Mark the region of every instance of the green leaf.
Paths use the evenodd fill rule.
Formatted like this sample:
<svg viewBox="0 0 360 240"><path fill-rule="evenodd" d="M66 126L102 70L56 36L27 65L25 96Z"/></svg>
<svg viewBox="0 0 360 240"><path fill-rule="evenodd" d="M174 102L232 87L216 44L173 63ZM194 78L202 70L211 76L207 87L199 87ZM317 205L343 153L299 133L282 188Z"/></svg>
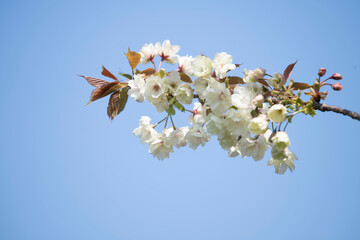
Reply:
<svg viewBox="0 0 360 240"><path fill-rule="evenodd" d="M169 114L174 115L175 115L176 112L172 105L165 111Z"/></svg>
<svg viewBox="0 0 360 240"><path fill-rule="evenodd" d="M119 75L120 75L127 78L127 79L132 80L132 76L128 74L123 73L119 73Z"/></svg>
<svg viewBox="0 0 360 240"><path fill-rule="evenodd" d="M185 112L185 107L181 104L179 102L175 102L177 103L174 103L174 106L182 112Z"/></svg>

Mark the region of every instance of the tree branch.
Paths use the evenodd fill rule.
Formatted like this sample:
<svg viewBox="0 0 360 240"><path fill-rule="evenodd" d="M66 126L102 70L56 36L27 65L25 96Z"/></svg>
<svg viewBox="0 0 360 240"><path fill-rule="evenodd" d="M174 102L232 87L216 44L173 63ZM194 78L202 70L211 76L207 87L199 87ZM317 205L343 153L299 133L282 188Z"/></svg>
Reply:
<svg viewBox="0 0 360 240"><path fill-rule="evenodd" d="M340 107L328 105L324 103L314 103L313 106L314 109L324 112L329 111L336 112L334 113L339 113L343 115L348 116L356 120L360 121L360 114L356 112L350 111L346 109Z"/></svg>

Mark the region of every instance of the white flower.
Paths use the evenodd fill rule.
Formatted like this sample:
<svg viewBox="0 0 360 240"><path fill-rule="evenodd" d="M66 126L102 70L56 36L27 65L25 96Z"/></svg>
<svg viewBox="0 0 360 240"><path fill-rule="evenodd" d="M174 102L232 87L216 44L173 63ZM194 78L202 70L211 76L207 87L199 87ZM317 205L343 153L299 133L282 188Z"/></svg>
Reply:
<svg viewBox="0 0 360 240"><path fill-rule="evenodd" d="M142 75L143 74L136 74L133 80L129 80L128 85L129 83L130 88L128 91L128 95L132 97L137 101L139 102L143 102L145 99L144 92L145 94L145 81Z"/></svg>
<svg viewBox="0 0 360 240"><path fill-rule="evenodd" d="M175 70L170 72L168 77L165 81L167 88L170 92L170 93L174 93L177 90L178 86L182 84L184 82L182 82L179 74L180 73Z"/></svg>
<svg viewBox="0 0 360 240"><path fill-rule="evenodd" d="M234 90L234 92L232 96L231 94L232 104L238 108L243 109L250 111L255 108L255 107L252 101L255 96L255 94L251 91L245 87L241 86L236 86Z"/></svg>
<svg viewBox="0 0 360 240"><path fill-rule="evenodd" d="M236 135L235 137L231 132L226 132L226 134L220 137L218 137L218 140L220 145L224 150L228 150L232 147L236 145L237 139Z"/></svg>
<svg viewBox="0 0 360 240"><path fill-rule="evenodd" d="M284 174L288 168L291 172L295 169L294 161L292 160L296 160L298 159L296 155L294 153L290 152L288 148L285 148L280 155L278 152L278 150L275 150L276 154L274 155L272 150L273 157L268 161L268 166L270 166L274 165L275 169L275 173L280 174Z"/></svg>
<svg viewBox="0 0 360 240"><path fill-rule="evenodd" d="M202 100L203 98L204 100L207 91L210 84L210 81L211 77L209 78L197 78L194 82L194 88L196 92Z"/></svg>
<svg viewBox="0 0 360 240"><path fill-rule="evenodd" d="M162 112L168 109L169 107L169 103L165 95L164 95L160 98L156 99L156 101L151 102L156 108L158 112ZM150 100L149 101L150 103Z"/></svg>
<svg viewBox="0 0 360 240"><path fill-rule="evenodd" d="M133 131L134 135L140 138L141 138L141 143L145 144L146 143L151 142L155 135L157 135L157 132L150 123L151 119L147 116L142 116L139 121L139 127L137 128Z"/></svg>
<svg viewBox="0 0 360 240"><path fill-rule="evenodd" d="M220 115L226 112L231 106L231 95L229 89L227 89L224 83L221 83L212 78L210 80L210 84L205 94L206 103L208 104L213 112Z"/></svg>
<svg viewBox="0 0 360 240"><path fill-rule="evenodd" d="M162 59L162 61L164 61L171 64L176 62L176 60L172 58L176 57L177 52L180 50L180 46L176 45L171 45L169 40L165 40L162 44L161 46L159 41L155 44L155 48Z"/></svg>
<svg viewBox="0 0 360 240"><path fill-rule="evenodd" d="M210 135L215 135L221 138L227 134L226 124L226 120L225 117L220 117L216 115L213 113L212 113L208 115L206 119L205 127L208 133L212 134Z"/></svg>
<svg viewBox="0 0 360 240"><path fill-rule="evenodd" d="M211 59L208 57L199 55L195 57L192 63L193 73L194 76L197 77L205 77L210 76L211 72Z"/></svg>
<svg viewBox="0 0 360 240"><path fill-rule="evenodd" d="M205 123L206 114L206 110L201 103L195 101L193 109L193 114L188 117L188 121L192 124L197 124L201 125Z"/></svg>
<svg viewBox="0 0 360 240"><path fill-rule="evenodd" d="M226 120L225 118L226 123L225 125L228 131L235 135L235 136L239 136L243 134L248 133L248 126L251 119L251 115L249 111L244 110L240 109L236 110L232 108L230 108L226 115Z"/></svg>
<svg viewBox="0 0 360 240"><path fill-rule="evenodd" d="M153 140L150 142L149 147L149 153L150 153L159 160L163 160L165 158L169 158L170 151L171 152L173 152L173 147L168 138L166 135L165 131L165 129L163 133L159 133L155 135Z"/></svg>
<svg viewBox="0 0 360 240"><path fill-rule="evenodd" d="M266 115L262 114L257 117L253 118L250 122L248 126L249 129L252 134L259 135L265 133L268 128L268 122L266 118Z"/></svg>
<svg viewBox="0 0 360 240"><path fill-rule="evenodd" d="M234 146L232 146L228 151L228 156L232 158L233 158L237 156L241 155L241 153L238 145Z"/></svg>
<svg viewBox="0 0 360 240"><path fill-rule="evenodd" d="M161 99L164 95L165 89L164 83L164 79L154 75L152 75L146 79L145 90L144 95L148 98L149 102L151 102L152 103L161 101Z"/></svg>
<svg viewBox="0 0 360 240"><path fill-rule="evenodd" d="M246 89L252 92L254 97L260 94L264 94L263 87L263 85L261 83L257 82L255 83L246 83L244 86Z"/></svg>
<svg viewBox="0 0 360 240"><path fill-rule="evenodd" d="M250 156L256 161L257 161L261 160L264 156L265 152L268 148L269 146L266 141L263 135L261 135L256 139L255 140L250 137L242 137L239 143L238 143L240 151L243 156Z"/></svg>
<svg viewBox="0 0 360 240"><path fill-rule="evenodd" d="M263 135L267 143L270 145L273 143L269 141L272 140L270 138L270 136L271 138L273 133L269 128Z"/></svg>
<svg viewBox="0 0 360 240"><path fill-rule="evenodd" d="M183 72L188 75L192 75L193 74L192 63L194 59L192 56L185 55L187 56L177 56L177 59L180 73L181 72Z"/></svg>
<svg viewBox="0 0 360 240"><path fill-rule="evenodd" d="M283 74L279 73L274 73L274 76L268 80L268 83L275 88L280 88L284 81L284 77Z"/></svg>
<svg viewBox="0 0 360 240"><path fill-rule="evenodd" d="M200 125L197 124L190 128L185 137L189 144L189 147L195 150L201 143L202 146L206 145L204 144L210 140L210 136L209 135Z"/></svg>
<svg viewBox="0 0 360 240"><path fill-rule="evenodd" d="M248 70L244 69L245 77L244 75L244 79L243 77L244 82L249 83L254 83L261 79L265 76L266 70L262 68L257 68L254 70Z"/></svg>
<svg viewBox="0 0 360 240"><path fill-rule="evenodd" d="M179 102L185 104L191 104L193 100L193 91L190 84L186 83L183 83L177 88L174 94L174 95Z"/></svg>
<svg viewBox="0 0 360 240"><path fill-rule="evenodd" d="M144 44L142 48L139 53L140 53L141 57L140 62L140 64L145 64L149 62L150 61L152 61L155 56L159 54L158 53L153 44Z"/></svg>
<svg viewBox="0 0 360 240"><path fill-rule="evenodd" d="M216 53L213 61L212 62L212 67L213 67L217 77L221 79L221 78L225 78L227 72L236 68L235 64L232 64L232 56L224 52L220 52L222 53Z"/></svg>
<svg viewBox="0 0 360 240"><path fill-rule="evenodd" d="M290 140L286 132L280 131L279 133L278 131L272 139L274 146L275 147L279 150L283 150L289 146L290 146Z"/></svg>
<svg viewBox="0 0 360 240"><path fill-rule="evenodd" d="M180 127L182 128L178 128L170 133L169 138L172 145L178 148L186 146L188 142L187 141L185 138L186 135L189 130L189 127Z"/></svg>
<svg viewBox="0 0 360 240"><path fill-rule="evenodd" d="M284 121L286 119L287 111L286 107L281 104L275 104L269 109L268 113L268 117L269 117L271 121L278 123L280 123Z"/></svg>

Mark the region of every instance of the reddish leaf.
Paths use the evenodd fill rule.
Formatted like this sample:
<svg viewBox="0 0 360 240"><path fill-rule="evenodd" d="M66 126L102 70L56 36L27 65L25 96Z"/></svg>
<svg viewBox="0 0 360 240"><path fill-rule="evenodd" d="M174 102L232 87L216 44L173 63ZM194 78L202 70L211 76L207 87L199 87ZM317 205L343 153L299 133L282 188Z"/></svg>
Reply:
<svg viewBox="0 0 360 240"><path fill-rule="evenodd" d="M110 94L119 89L127 86L127 83L115 82L111 82L107 84L97 88L93 90L90 100L88 104L89 104L94 101L104 97Z"/></svg>
<svg viewBox="0 0 360 240"><path fill-rule="evenodd" d="M105 76L113 79L118 81L118 79L111 73L103 66L102 65L102 69L103 69L101 73L101 74Z"/></svg>
<svg viewBox="0 0 360 240"><path fill-rule="evenodd" d="M220 82L225 82L226 78L228 78L229 82L228 83L232 85L239 84L243 84L245 83L241 77L234 76L230 76L228 77L221 79L220 78Z"/></svg>
<svg viewBox="0 0 360 240"><path fill-rule="evenodd" d="M96 87L100 87L110 82L104 80L91 77L80 75L78 76L85 78L92 86Z"/></svg>
<svg viewBox="0 0 360 240"><path fill-rule="evenodd" d="M262 79L261 79L259 80L258 81L258 82L268 87L270 87L266 80Z"/></svg>
<svg viewBox="0 0 360 240"><path fill-rule="evenodd" d="M301 90L308 89L312 86L306 83L296 82L294 82L291 87L292 88L295 90Z"/></svg>
<svg viewBox="0 0 360 240"><path fill-rule="evenodd" d="M107 113L110 119L112 120L121 112L122 112L125 107L126 103L127 103L128 95L127 93L129 88L124 88L120 90L113 93L110 97L108 106L107 111Z"/></svg>
<svg viewBox="0 0 360 240"><path fill-rule="evenodd" d="M141 56L139 53L131 51L129 47L128 52L129 53L125 53L126 56L132 69L136 69L135 68L138 64L140 62Z"/></svg>
<svg viewBox="0 0 360 240"><path fill-rule="evenodd" d="M144 75L149 76L155 73L157 71L153 68L148 68L139 72L142 74L146 74Z"/></svg>
<svg viewBox="0 0 360 240"><path fill-rule="evenodd" d="M182 72L179 72L181 80L185 82L190 83L190 84L193 83L192 79L186 74Z"/></svg>
<svg viewBox="0 0 360 240"><path fill-rule="evenodd" d="M293 63L289 65L288 65L283 74L284 78L284 84L286 83L294 67L297 62L297 61Z"/></svg>

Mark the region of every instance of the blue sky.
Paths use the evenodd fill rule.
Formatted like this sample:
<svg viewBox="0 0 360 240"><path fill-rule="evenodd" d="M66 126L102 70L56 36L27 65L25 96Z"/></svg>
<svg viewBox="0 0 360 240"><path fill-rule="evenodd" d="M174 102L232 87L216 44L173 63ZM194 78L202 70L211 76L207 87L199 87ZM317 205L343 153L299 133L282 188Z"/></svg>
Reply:
<svg viewBox="0 0 360 240"><path fill-rule="evenodd" d="M360 105L358 100L359 78L360 5L358 1L181 1L2 1L0 5L0 53L2 92L0 96L0 188L1 192L0 239L119 239L123 240L152 239L161 240L208 239L359 239L360 201L359 122L333 113L320 113L313 118L306 116L297 116L287 130L292 142L291 148L299 157L295 172L279 176L266 164L269 154L261 161L256 163L249 158L230 159L214 139L204 147L194 151L187 148L175 151L166 161L157 161L132 133L142 115L148 115L156 121L164 117L148 104L140 104L130 99L125 110L110 124L106 114L107 99L97 101L84 108L93 88L76 74L100 77L101 64L113 72L130 71L123 52L129 48L139 50L143 44L169 39L173 43L181 46L180 54L196 55L202 53L211 56L218 52L225 51L233 55L234 61L249 69L263 66L269 73L282 71L288 64L298 60L293 76L296 81L313 82L319 67L326 67L329 73L340 72L343 76L343 90L339 92L330 91L326 102L360 112ZM175 121L182 122L188 115L180 113L175 116Z"/></svg>

